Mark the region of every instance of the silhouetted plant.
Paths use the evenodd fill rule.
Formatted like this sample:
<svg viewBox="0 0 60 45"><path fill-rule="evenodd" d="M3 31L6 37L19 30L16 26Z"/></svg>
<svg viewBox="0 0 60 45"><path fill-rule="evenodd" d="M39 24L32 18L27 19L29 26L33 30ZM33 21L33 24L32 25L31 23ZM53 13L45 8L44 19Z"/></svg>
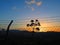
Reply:
<svg viewBox="0 0 60 45"><path fill-rule="evenodd" d="M31 23L35 22L33 21L35 20L31 20Z"/></svg>
<svg viewBox="0 0 60 45"><path fill-rule="evenodd" d="M36 26L41 26L38 20L35 20L35 23L34 20L29 21L31 22L31 24L27 24L27 27L30 27L28 26L32 27L33 31L33 33ZM40 30L38 27L35 29L39 31Z"/></svg>
<svg viewBox="0 0 60 45"><path fill-rule="evenodd" d="M38 27L35 29L39 31L40 30Z"/></svg>
<svg viewBox="0 0 60 45"><path fill-rule="evenodd" d="M31 25L27 24L27 28L28 27Z"/></svg>
<svg viewBox="0 0 60 45"><path fill-rule="evenodd" d="M35 22L35 26L41 26L38 20L36 18ZM37 28L35 29L39 31L41 29L39 27L35 27Z"/></svg>
<svg viewBox="0 0 60 45"><path fill-rule="evenodd" d="M36 27L37 26L41 26L38 20L36 18L35 23L36 24L37 23Z"/></svg>
<svg viewBox="0 0 60 45"><path fill-rule="evenodd" d="M34 20L31 20L31 22L30 26L32 27L34 33Z"/></svg>

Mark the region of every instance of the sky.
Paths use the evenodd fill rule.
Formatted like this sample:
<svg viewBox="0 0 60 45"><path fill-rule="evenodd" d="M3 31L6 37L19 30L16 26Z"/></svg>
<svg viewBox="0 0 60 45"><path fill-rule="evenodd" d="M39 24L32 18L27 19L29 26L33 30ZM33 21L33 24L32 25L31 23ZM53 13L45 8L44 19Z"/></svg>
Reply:
<svg viewBox="0 0 60 45"><path fill-rule="evenodd" d="M60 23L59 25L60 21L60 0L0 0L0 28L7 28L7 26L11 20L14 20L13 25L12 24L11 29L20 29L24 27L25 27L24 30L26 28L26 24L30 23L30 20L33 19L33 20L38 19L41 24L41 28L40 26L42 32L43 31L47 31L45 30L49 31L47 30L51 31L50 30L56 31L60 31Z"/></svg>

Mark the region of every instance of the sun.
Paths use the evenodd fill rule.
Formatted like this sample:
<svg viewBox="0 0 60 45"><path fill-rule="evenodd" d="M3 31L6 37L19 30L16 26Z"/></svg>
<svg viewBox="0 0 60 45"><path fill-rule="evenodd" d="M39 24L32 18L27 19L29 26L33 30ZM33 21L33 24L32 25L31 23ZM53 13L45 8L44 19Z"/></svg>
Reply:
<svg viewBox="0 0 60 45"><path fill-rule="evenodd" d="M34 29L34 32L45 32L47 31L43 29L43 28L39 26L35 27ZM32 27L28 27L27 30L27 31L32 32L33 31ZM40 29L38 30L36 30L37 27Z"/></svg>
<svg viewBox="0 0 60 45"><path fill-rule="evenodd" d="M37 27L41 30L35 30L35 32L47 32L43 27L39 26Z"/></svg>

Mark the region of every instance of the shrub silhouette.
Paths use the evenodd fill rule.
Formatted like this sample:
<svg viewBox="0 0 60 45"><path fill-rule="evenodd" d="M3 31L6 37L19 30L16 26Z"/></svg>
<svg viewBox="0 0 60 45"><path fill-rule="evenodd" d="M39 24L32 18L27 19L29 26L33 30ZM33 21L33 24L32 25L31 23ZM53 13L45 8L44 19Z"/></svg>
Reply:
<svg viewBox="0 0 60 45"><path fill-rule="evenodd" d="M27 28L28 27L31 25L27 24Z"/></svg>
<svg viewBox="0 0 60 45"><path fill-rule="evenodd" d="M35 22L36 26L41 26L38 20L36 18ZM36 25L36 23L37 23L37 24Z"/></svg>
<svg viewBox="0 0 60 45"><path fill-rule="evenodd" d="M34 30L35 28L36 27L36 30L40 31L38 30L40 30L39 27L37 27L36 26L39 26L41 26L38 20L36 18L35 22L34 20L29 21L31 22L31 24L27 24L27 27L30 27L28 26L32 27L34 33Z"/></svg>
<svg viewBox="0 0 60 45"><path fill-rule="evenodd" d="M31 23L35 22L33 21L35 20L31 20Z"/></svg>
<svg viewBox="0 0 60 45"><path fill-rule="evenodd" d="M35 29L39 31L40 30L38 27Z"/></svg>

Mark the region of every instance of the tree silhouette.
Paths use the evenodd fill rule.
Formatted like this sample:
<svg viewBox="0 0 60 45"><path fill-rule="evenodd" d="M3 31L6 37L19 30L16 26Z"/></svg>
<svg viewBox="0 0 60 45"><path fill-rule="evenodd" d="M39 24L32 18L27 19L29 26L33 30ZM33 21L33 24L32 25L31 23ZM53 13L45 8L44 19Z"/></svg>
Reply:
<svg viewBox="0 0 60 45"><path fill-rule="evenodd" d="M38 20L36 18L35 22L36 26L41 26Z"/></svg>
<svg viewBox="0 0 60 45"><path fill-rule="evenodd" d="M34 33L35 26L36 28L36 30L40 31L38 30L40 30L39 27L36 27L37 26L41 26L38 20L36 19L34 23L34 20L29 21L31 22L31 24L27 24L27 27L30 27L28 26L32 27Z"/></svg>
<svg viewBox="0 0 60 45"><path fill-rule="evenodd" d="M35 29L39 31L40 30L38 27Z"/></svg>
<svg viewBox="0 0 60 45"><path fill-rule="evenodd" d="M34 25L34 20L31 20L31 22L30 26L32 27L34 33L34 27L35 23Z"/></svg>
<svg viewBox="0 0 60 45"><path fill-rule="evenodd" d="M27 24L27 28L28 27L31 25Z"/></svg>
<svg viewBox="0 0 60 45"><path fill-rule="evenodd" d="M35 22L35 26L41 26L38 20L36 18ZM37 28L35 29L39 31L41 29L39 27L35 27Z"/></svg>

